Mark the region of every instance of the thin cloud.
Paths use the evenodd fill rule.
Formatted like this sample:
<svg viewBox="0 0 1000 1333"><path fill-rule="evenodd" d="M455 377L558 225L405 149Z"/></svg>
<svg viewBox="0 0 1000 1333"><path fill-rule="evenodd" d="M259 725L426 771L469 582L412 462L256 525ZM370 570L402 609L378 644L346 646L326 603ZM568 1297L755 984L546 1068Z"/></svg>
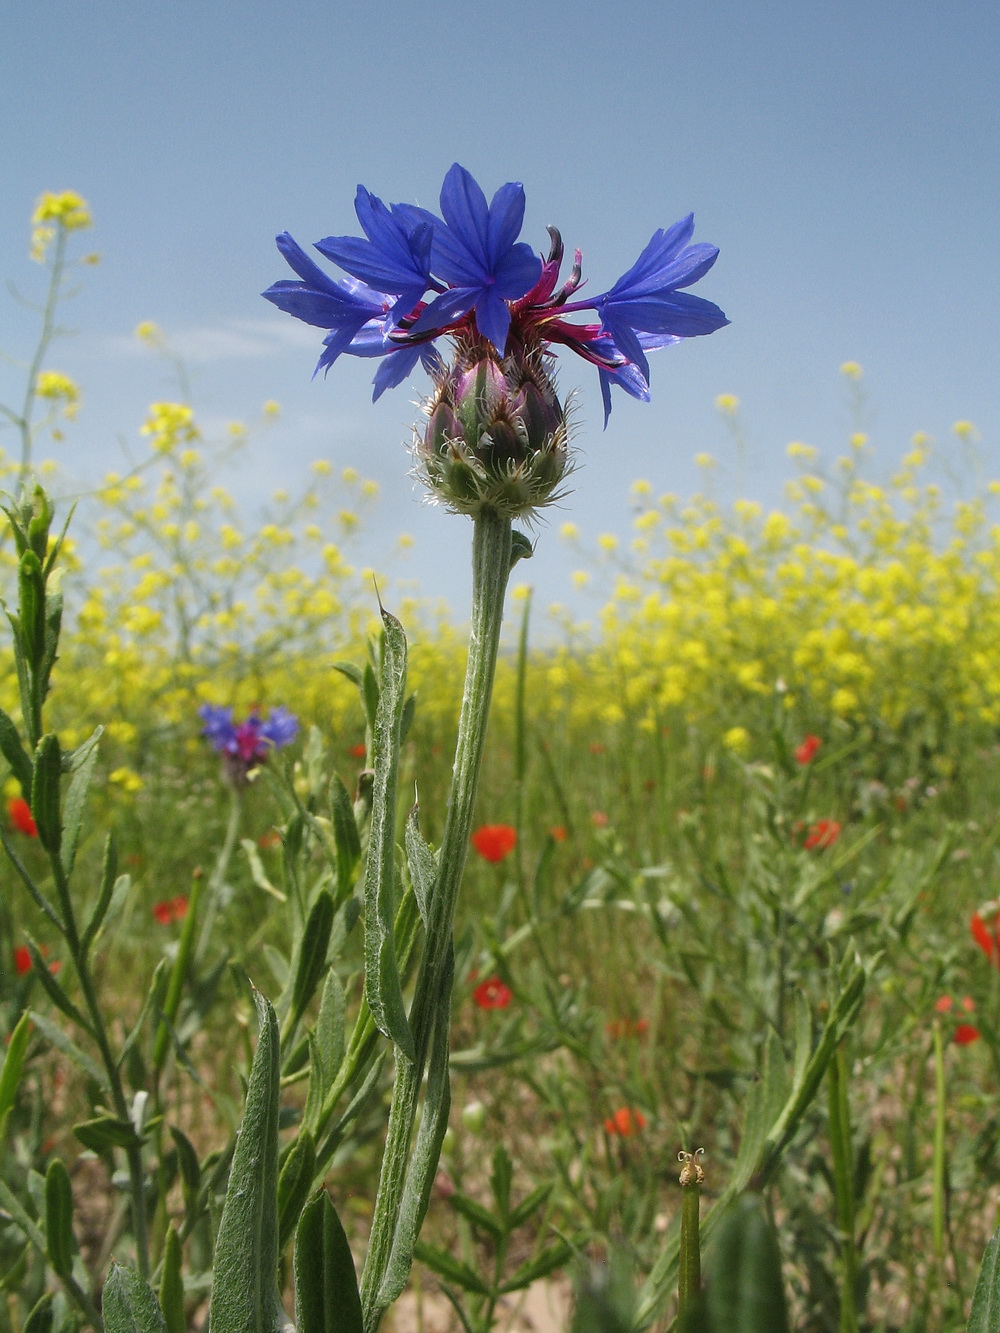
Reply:
<svg viewBox="0 0 1000 1333"><path fill-rule="evenodd" d="M262 360L285 350L316 349L318 330L284 321L244 319L227 321L215 326L204 326L178 330L161 330L166 350L192 366L227 360L234 361ZM149 346L134 336L117 336L101 340L100 355L124 358L147 357L151 354Z"/></svg>

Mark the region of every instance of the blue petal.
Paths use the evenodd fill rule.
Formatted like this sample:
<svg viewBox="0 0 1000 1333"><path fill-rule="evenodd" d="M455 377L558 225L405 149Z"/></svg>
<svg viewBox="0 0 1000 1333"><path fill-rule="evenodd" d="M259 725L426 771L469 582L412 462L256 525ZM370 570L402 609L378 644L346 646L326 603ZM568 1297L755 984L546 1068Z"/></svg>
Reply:
<svg viewBox="0 0 1000 1333"><path fill-rule="evenodd" d="M685 292L673 292L657 297L648 297L634 301L617 301L608 305L604 312L609 328L613 317L616 331L624 323L636 330L659 334L671 334L682 337L700 336L711 333L729 323L721 309L713 303ZM621 350L634 359L623 345Z"/></svg>
<svg viewBox="0 0 1000 1333"><path fill-rule="evenodd" d="M332 279L317 266L287 232L282 232L276 238L276 244L289 266L309 285L321 290L334 289L335 285Z"/></svg>
<svg viewBox="0 0 1000 1333"><path fill-rule="evenodd" d="M490 268L494 269L517 239L521 229L525 208L525 197L523 187L520 183L510 182L498 188L490 205L487 226L487 255Z"/></svg>
<svg viewBox="0 0 1000 1333"><path fill-rule="evenodd" d="M465 248L482 273L490 271L489 224L489 210L482 189L467 170L455 162L445 177L440 196L440 204L443 217L456 238Z"/></svg>
<svg viewBox="0 0 1000 1333"><path fill-rule="evenodd" d="M386 389L396 387L406 379L420 358L420 346L402 347L386 355L379 367L373 379L374 388L372 402L376 401Z"/></svg>
<svg viewBox="0 0 1000 1333"><path fill-rule="evenodd" d="M674 260L693 235L694 217L693 212L667 230L657 229L635 263L617 282L611 291L616 291L642 283L657 273Z"/></svg>
<svg viewBox="0 0 1000 1333"><path fill-rule="evenodd" d="M475 307L476 324L479 333L491 341L500 355L504 355L511 319L510 311L504 300L498 295L495 288L490 287L485 289L477 301Z"/></svg>
<svg viewBox="0 0 1000 1333"><path fill-rule="evenodd" d="M325 329L339 328L346 324L358 329L371 317L372 311L367 307L361 307L347 299L347 294L312 290L304 284L291 281L279 281L261 294L282 310L311 325Z"/></svg>
<svg viewBox="0 0 1000 1333"><path fill-rule="evenodd" d="M508 300L518 300L534 287L540 276L542 268L542 260L527 243L521 242L514 245L496 267L495 274L495 286L498 295Z"/></svg>
<svg viewBox="0 0 1000 1333"><path fill-rule="evenodd" d="M424 310L412 328L412 333L424 333L436 329L445 327L469 312L481 296L483 288L481 284L474 287L457 287L451 288L437 297Z"/></svg>

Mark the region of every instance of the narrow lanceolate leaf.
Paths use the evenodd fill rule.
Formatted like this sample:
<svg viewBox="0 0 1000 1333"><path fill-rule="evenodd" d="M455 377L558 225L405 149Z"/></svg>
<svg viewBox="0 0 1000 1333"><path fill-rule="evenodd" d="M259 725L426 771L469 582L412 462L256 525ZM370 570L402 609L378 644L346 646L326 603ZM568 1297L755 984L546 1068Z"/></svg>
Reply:
<svg viewBox="0 0 1000 1333"><path fill-rule="evenodd" d="M544 1250L535 1258L521 1265L500 1287L500 1291L505 1294L524 1289L536 1281L548 1276L568 1263L573 1256L574 1250L568 1241L560 1240Z"/></svg>
<svg viewBox="0 0 1000 1333"><path fill-rule="evenodd" d="M138 1273L114 1263L104 1288L103 1301L103 1313L105 1333L166 1333L166 1326L155 1295L149 1285Z"/></svg>
<svg viewBox="0 0 1000 1333"><path fill-rule="evenodd" d="M278 1225L277 1204L280 1047L278 1024L272 1006L261 994L254 992L259 1021L259 1037L248 1084L243 1121L236 1144L216 1246L210 1319L213 1333L280 1333L287 1323L278 1293Z"/></svg>
<svg viewBox="0 0 1000 1333"><path fill-rule="evenodd" d="M437 864L434 854L424 839L419 828L419 808L415 804L408 815L405 832L405 846L410 876L421 918L426 929L437 869Z"/></svg>
<svg viewBox="0 0 1000 1333"><path fill-rule="evenodd" d="M42 737L36 750L34 764L31 801L31 811L37 827L39 840L48 852L59 853L62 827L60 812L61 751L57 737L51 733Z"/></svg>
<svg viewBox="0 0 1000 1333"><path fill-rule="evenodd" d="M0 752L11 768L13 775L19 783L24 797L30 798L32 779L32 762L24 748L17 728L6 712L0 709Z"/></svg>
<svg viewBox="0 0 1000 1333"><path fill-rule="evenodd" d="M413 1037L405 1011L393 935L395 908L395 820L397 777L400 743L400 727L406 680L406 641L400 622L383 610L384 637L381 680L374 730L375 770L369 847L365 878L365 990L372 1017L381 1032L393 1040L408 1060L416 1059Z"/></svg>
<svg viewBox="0 0 1000 1333"><path fill-rule="evenodd" d="M987 1245L974 1292L968 1325L966 1333L1000 1333L1000 1229L998 1229Z"/></svg>
<svg viewBox="0 0 1000 1333"><path fill-rule="evenodd" d="M451 1104L448 1043L450 1022L450 1006L439 1004L431 1037L426 1093L419 1127L414 1144L388 1260L377 1298L378 1308L385 1309L395 1301L404 1289L410 1270L421 1227L426 1213L448 1123ZM446 967L443 989L445 994L450 994L453 961L450 957Z"/></svg>
<svg viewBox="0 0 1000 1333"><path fill-rule="evenodd" d="M313 1133L318 1132L321 1121L323 1105L343 1062L345 1050L345 1021L346 999L343 988L335 971L330 969L324 985L315 1032L309 1036L311 1069L308 1095L302 1123Z"/></svg>
<svg viewBox="0 0 1000 1333"><path fill-rule="evenodd" d="M184 1292L182 1272L182 1246L175 1227L172 1222L168 1229L165 1241L159 1291L159 1301L163 1314L167 1333L186 1333L187 1325L184 1309Z"/></svg>
<svg viewBox="0 0 1000 1333"><path fill-rule="evenodd" d="M104 1115L73 1126L73 1132L79 1141L87 1148L100 1154L118 1147L127 1149L141 1147L142 1141L130 1120Z"/></svg>
<svg viewBox="0 0 1000 1333"><path fill-rule="evenodd" d="M22 1333L50 1333L53 1325L54 1314L52 1304L54 1297L53 1293L49 1292L43 1295L32 1309L22 1328Z"/></svg>
<svg viewBox="0 0 1000 1333"><path fill-rule="evenodd" d="M64 835L61 854L64 870L68 876L73 869L86 800L98 753L97 741L104 730L99 726L91 739L92 743L85 752L82 761L75 771L68 790L65 804Z"/></svg>
<svg viewBox="0 0 1000 1333"><path fill-rule="evenodd" d="M0 1071L0 1144L2 1144L5 1118L14 1105L30 1035L31 1025L29 1014L25 1011L11 1034Z"/></svg>
<svg viewBox="0 0 1000 1333"><path fill-rule="evenodd" d="M35 1010L30 1010L29 1014L31 1021L46 1039L76 1064L90 1078L105 1091L109 1091L107 1074L96 1061L73 1042L52 1020Z"/></svg>
<svg viewBox="0 0 1000 1333"><path fill-rule="evenodd" d="M291 1016L293 1025L298 1022L309 1003L326 968L326 959L335 910L334 900L329 892L323 888L319 893L307 919L300 945L292 996Z"/></svg>
<svg viewBox="0 0 1000 1333"><path fill-rule="evenodd" d="M337 897L339 901L346 897L353 886L353 876L361 854L361 843L351 797L339 775L335 773L331 780L329 795L331 821L336 852L337 876Z"/></svg>
<svg viewBox="0 0 1000 1333"><path fill-rule="evenodd" d="M33 967L33 974L42 985L51 1000L63 1013L84 1030L92 1034L92 1027L73 1003L51 971L37 943L29 935L27 944Z"/></svg>
<svg viewBox="0 0 1000 1333"><path fill-rule="evenodd" d="M316 1156L313 1137L306 1129L298 1135L286 1157L280 1173L278 1185L278 1203L279 1253L284 1251L285 1246L294 1234L298 1220L306 1200L312 1191L313 1179L316 1172Z"/></svg>
<svg viewBox="0 0 1000 1333"><path fill-rule="evenodd" d="M418 1259L438 1275L472 1293L485 1296L489 1295L489 1288L473 1269L448 1252L430 1245L422 1243L416 1246L415 1254Z"/></svg>
<svg viewBox="0 0 1000 1333"><path fill-rule="evenodd" d="M724 1333L787 1333L789 1328L778 1243L758 1195L744 1195L729 1213L719 1230L709 1266L707 1303L712 1328Z"/></svg>
<svg viewBox="0 0 1000 1333"><path fill-rule="evenodd" d="M41 666L45 645L45 588L41 565L36 555L30 549L22 555L19 567L18 587L19 591L19 614L22 646L27 660L36 671Z"/></svg>
<svg viewBox="0 0 1000 1333"><path fill-rule="evenodd" d="M73 1206L71 1185L67 1170L60 1158L54 1158L50 1161L45 1180L45 1230L47 1255L52 1268L60 1278L66 1279L72 1275L73 1259L76 1245L72 1227Z"/></svg>
<svg viewBox="0 0 1000 1333"><path fill-rule="evenodd" d="M103 923L111 902L117 879L117 849L113 835L109 833L105 842L100 885L97 898L81 939L81 948L85 953L89 950Z"/></svg>
<svg viewBox="0 0 1000 1333"><path fill-rule="evenodd" d="M297 1333L363 1333L362 1311L354 1263L349 1244L333 1204L324 1191L308 1204L302 1213L296 1232L294 1260Z"/></svg>

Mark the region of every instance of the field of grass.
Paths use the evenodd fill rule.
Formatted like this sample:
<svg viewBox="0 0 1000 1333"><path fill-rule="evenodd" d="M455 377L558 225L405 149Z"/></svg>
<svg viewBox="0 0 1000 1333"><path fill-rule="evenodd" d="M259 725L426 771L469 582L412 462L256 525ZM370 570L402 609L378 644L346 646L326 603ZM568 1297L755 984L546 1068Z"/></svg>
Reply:
<svg viewBox="0 0 1000 1333"><path fill-rule="evenodd" d="M996 804L1000 781L1000 531L993 484L957 499L933 479L930 441L914 439L888 483L874 485L865 437L856 433L830 468L800 444L782 508L716 501L706 492L685 501L636 482L634 530L580 550L580 582L604 580L608 598L598 622L544 624L516 571L455 938L451 1109L414 1273L423 1290L441 1283L468 1333L505 1323L511 1292L556 1272L580 1284L579 1330L671 1326L677 1285L680 1153L704 1149L701 1212L709 1257L715 1218L743 1191L758 1191L779 1245L791 1326L803 1333L943 1333L962 1329L1000 1196L1000 937ZM313 1185L329 1189L360 1265L372 1214L391 1086L390 1048L366 1015L361 868L370 826L379 673L387 651L349 547L374 488L319 464L299 496L278 496L266 524L241 517L221 484L238 436L207 442L187 404L157 403L143 426L151 462L105 483L77 509L61 558L65 612L44 730L58 733L65 768L90 773L89 796L78 809L66 775L62 821L80 823L70 888L53 862L39 787L25 792L14 743L4 738L7 861L0 875L0 1036L10 1044L0 1075L0 1329L18 1333L91 1324L111 1257L141 1266L134 1219L137 1172L145 1202L145 1246L172 1332L203 1325L213 1249L257 1031L248 979L276 1004L281 1036L280 1130L287 1173L279 1245L289 1290L292 1224ZM416 783L423 838L441 844L465 657L464 631L412 599L402 606L415 711L405 719L393 832L402 845ZM232 782L198 719L205 705L295 713L299 735ZM396 944L407 1002L422 945L410 866L399 887ZM31 738L9 635L0 663L0 705ZM0 551L8 608L25 607L24 557L7 532ZM42 383L33 445L74 405L70 389ZM45 902L94 925L83 971ZM9 490L27 475L14 457L4 464ZM973 427L959 422L954 452L973 446ZM309 945L324 940L306 985Z"/></svg>

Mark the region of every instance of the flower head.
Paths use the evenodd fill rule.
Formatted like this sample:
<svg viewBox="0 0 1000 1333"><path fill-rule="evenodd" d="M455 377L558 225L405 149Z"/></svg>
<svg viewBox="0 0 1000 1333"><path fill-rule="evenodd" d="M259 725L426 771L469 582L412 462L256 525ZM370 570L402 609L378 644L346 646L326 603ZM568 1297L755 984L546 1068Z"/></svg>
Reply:
<svg viewBox="0 0 1000 1333"><path fill-rule="evenodd" d="M153 905L151 912L157 922L161 925L168 925L184 918L188 909L188 898L184 895L179 895L173 898L161 901Z"/></svg>
<svg viewBox="0 0 1000 1333"><path fill-rule="evenodd" d="M797 764L804 766L809 765L823 744L821 738L812 734L807 734L796 748L794 754Z"/></svg>
<svg viewBox="0 0 1000 1333"><path fill-rule="evenodd" d="M509 1006L512 998L512 990L497 976L492 976L477 985L473 991L473 999L478 1008L486 1010L503 1009Z"/></svg>
<svg viewBox="0 0 1000 1333"><path fill-rule="evenodd" d="M32 963L30 951L26 945L19 945L14 950L14 963L15 971L18 976L25 976L31 969Z"/></svg>
<svg viewBox="0 0 1000 1333"><path fill-rule="evenodd" d="M604 1120L604 1129L610 1135L625 1138L634 1137L644 1129L647 1123L646 1118L641 1111L624 1105Z"/></svg>
<svg viewBox="0 0 1000 1333"><path fill-rule="evenodd" d="M355 207L365 237L328 237L315 247L350 275L348 280L328 278L285 232L277 238L278 247L300 279L276 282L262 294L281 309L328 332L317 369L327 369L342 354L385 358L375 378L375 395L404 381L419 360L437 379L442 363L432 344L443 336L454 338L467 369L486 357L504 371L527 362L550 383L547 365L553 346L566 347L599 369L606 424L613 384L642 401L649 400L649 351L712 332L729 322L718 307L685 291L709 271L719 254L715 246L691 243L694 223L690 215L667 230L657 230L637 260L610 289L589 299L571 300L582 286L581 252L576 251L570 277L560 283L564 244L556 228L549 228L551 244L546 258L518 239L526 207L523 187L515 181L501 185L490 202L470 173L456 162L447 173L440 195L441 216L407 204L387 205L359 185ZM567 317L588 309L598 318L581 323Z"/></svg>
<svg viewBox="0 0 1000 1333"><path fill-rule="evenodd" d="M471 837L473 848L484 860L494 863L498 863L504 860L516 846L517 836L515 829L511 825L499 824L497 825L484 825L475 830Z"/></svg>
<svg viewBox="0 0 1000 1333"><path fill-rule="evenodd" d="M839 838L842 826L838 821L830 819L820 819L810 826L802 845L807 850L830 848Z"/></svg>
<svg viewBox="0 0 1000 1333"><path fill-rule="evenodd" d="M38 837L37 828L28 803L23 797L11 797L7 803L8 817L13 828L19 832L29 837L34 838Z"/></svg>
<svg viewBox="0 0 1000 1333"><path fill-rule="evenodd" d="M1000 966L1000 913L996 913L991 926L987 926L979 912L974 912L970 921L970 930L975 941L990 960Z"/></svg>
<svg viewBox="0 0 1000 1333"><path fill-rule="evenodd" d="M962 1046L970 1044L979 1039L981 1034L975 1026L970 1024L962 1023L956 1026L953 1035L953 1040L955 1044Z"/></svg>
<svg viewBox="0 0 1000 1333"><path fill-rule="evenodd" d="M249 772L267 760L272 750L285 746L294 740L299 728L298 719L282 707L272 709L265 720L255 710L241 723L234 723L233 709L207 704L198 711L203 723L202 733L221 754L227 776L237 785L245 783Z"/></svg>

